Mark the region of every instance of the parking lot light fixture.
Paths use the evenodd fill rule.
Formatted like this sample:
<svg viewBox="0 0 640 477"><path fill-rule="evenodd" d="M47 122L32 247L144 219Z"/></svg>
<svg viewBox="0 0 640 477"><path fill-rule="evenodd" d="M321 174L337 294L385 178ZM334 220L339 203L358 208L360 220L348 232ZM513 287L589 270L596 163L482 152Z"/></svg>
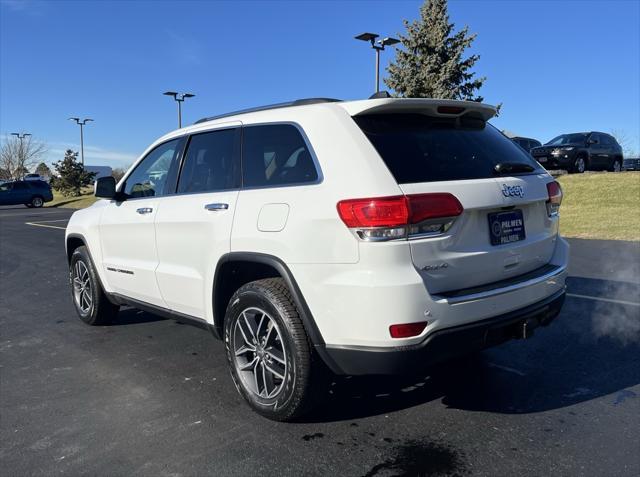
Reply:
<svg viewBox="0 0 640 477"><path fill-rule="evenodd" d="M19 140L20 142L19 153L21 161L22 162L24 158L25 153L23 144L23 140L27 137L31 136L31 134L29 133L17 133L13 132L15 133L11 133L11 135L16 136Z"/></svg>
<svg viewBox="0 0 640 477"><path fill-rule="evenodd" d="M178 127L181 128L181 103L185 101L185 99L194 97L196 94L188 93L180 93L172 91L167 91L162 94L165 95L170 96L174 98L178 105Z"/></svg>
<svg viewBox="0 0 640 477"><path fill-rule="evenodd" d="M81 118L75 117L71 117L67 120L71 120L76 122L80 127L81 157L81 162L84 169L84 158L83 137L83 127L89 122L93 122L94 120L90 118L86 118L82 120L79 119Z"/></svg>
<svg viewBox="0 0 640 477"><path fill-rule="evenodd" d="M355 39L368 42L370 43L376 54L375 77L376 93L379 93L379 79L380 57L380 52L385 50L385 46L391 46L400 43L400 40L390 37L386 37L378 41L379 35L375 33L366 32L354 37Z"/></svg>

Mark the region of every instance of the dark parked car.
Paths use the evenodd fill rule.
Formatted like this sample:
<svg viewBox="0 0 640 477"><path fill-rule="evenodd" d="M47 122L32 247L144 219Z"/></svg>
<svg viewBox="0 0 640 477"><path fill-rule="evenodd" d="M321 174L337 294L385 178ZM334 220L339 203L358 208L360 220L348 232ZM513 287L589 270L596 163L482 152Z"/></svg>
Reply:
<svg viewBox="0 0 640 477"><path fill-rule="evenodd" d="M544 146L533 148L531 153L535 159L547 169L564 169L571 173L581 173L587 170L608 170L614 172L621 172L623 161L622 148L611 135L599 132L584 132L560 135L548 142Z"/></svg>
<svg viewBox="0 0 640 477"><path fill-rule="evenodd" d="M34 180L29 181L16 181L6 182L0 185L0 205L14 205L23 204L29 207L42 207L45 202L53 201L53 196L51 188L46 182Z"/></svg>
<svg viewBox="0 0 640 477"><path fill-rule="evenodd" d="M636 157L637 158L625 158L623 162L623 169L626 171L639 171L640 169L640 158Z"/></svg>
<svg viewBox="0 0 640 477"><path fill-rule="evenodd" d="M510 139L517 144L522 147L525 151L530 152L532 148L541 146L541 142L535 139L524 137L511 137Z"/></svg>

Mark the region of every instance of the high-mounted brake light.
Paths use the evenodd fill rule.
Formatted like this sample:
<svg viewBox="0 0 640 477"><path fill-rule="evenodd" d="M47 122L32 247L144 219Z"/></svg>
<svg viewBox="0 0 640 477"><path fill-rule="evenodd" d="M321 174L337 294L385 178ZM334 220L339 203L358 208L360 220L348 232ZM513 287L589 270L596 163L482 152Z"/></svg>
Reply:
<svg viewBox="0 0 640 477"><path fill-rule="evenodd" d="M549 217L558 215L558 212L563 198L563 194L562 189L560 185L556 180L551 182L547 183L548 198L547 203L547 209Z"/></svg>
<svg viewBox="0 0 640 477"><path fill-rule="evenodd" d="M463 207L454 195L447 193L429 193L377 198L352 199L340 201L337 205L339 215L348 228L354 229L357 235L363 240L378 241L405 238L409 236L428 234L438 234L448 230L454 219L463 212Z"/></svg>
<svg viewBox="0 0 640 477"><path fill-rule="evenodd" d="M390 334L392 338L406 338L420 335L426 327L429 322L425 321L423 322L411 323L391 325L389 328Z"/></svg>
<svg viewBox="0 0 640 477"><path fill-rule="evenodd" d="M438 106L437 108L437 112L441 114L459 114L465 111L465 107L453 106Z"/></svg>

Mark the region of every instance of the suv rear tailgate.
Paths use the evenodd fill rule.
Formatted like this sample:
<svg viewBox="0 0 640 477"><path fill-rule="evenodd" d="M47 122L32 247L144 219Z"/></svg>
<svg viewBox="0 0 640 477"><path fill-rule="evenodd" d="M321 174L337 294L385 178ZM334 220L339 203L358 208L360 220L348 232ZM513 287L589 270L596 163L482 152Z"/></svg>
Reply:
<svg viewBox="0 0 640 477"><path fill-rule="evenodd" d="M464 209L460 216L444 219L435 233L409 235L412 260L431 293L441 293L489 284L527 273L547 264L553 255L557 233L557 217L549 215L546 202L550 199L546 183L553 182L551 176L523 150L486 122L485 110L472 110L466 115L444 117L431 101L423 112L388 111L391 105L380 115L368 112L352 117L370 141L405 194L450 193L459 200Z"/></svg>
<svg viewBox="0 0 640 477"><path fill-rule="evenodd" d="M531 175L527 176L414 184L404 184L400 186L405 194L413 194L435 192L449 192L456 196L465 209L445 234L435 237L410 239L410 247L413 261L431 293L440 293L495 282L526 273L547 264L553 254L557 232L554 222L549 219L546 208L548 175ZM502 245L491 245L489 214L506 210L521 210L524 219L525 239ZM506 197L502 192L504 184L509 187L520 186L524 197Z"/></svg>

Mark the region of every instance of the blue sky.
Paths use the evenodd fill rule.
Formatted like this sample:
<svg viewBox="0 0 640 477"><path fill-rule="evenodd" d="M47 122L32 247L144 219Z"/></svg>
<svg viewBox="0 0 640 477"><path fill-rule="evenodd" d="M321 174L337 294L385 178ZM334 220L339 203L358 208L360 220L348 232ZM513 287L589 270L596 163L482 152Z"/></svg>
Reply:
<svg viewBox="0 0 640 477"><path fill-rule="evenodd" d="M367 98L373 91L374 53L366 44L352 39L354 35L367 30L391 36L404 31L402 19L416 19L421 1L309 1L287 2L263 1L155 1L0 1L0 135L21 131L32 133L49 145L48 161L61 159L65 148L78 148L79 128L66 119L71 116L90 117L96 120L85 129L86 164L120 166L130 164L153 140L177 126L175 103L160 93L167 90L188 91L198 95L185 104L183 123L187 124L205 116L247 107L305 97L324 96L351 99ZM470 51L482 55L474 70L488 79L481 92L488 103L503 103L502 115L493 121L495 126L546 141L559 133L594 129L625 131L636 151L640 151L640 4L639 0L608 1L476 1L449 1L450 17L458 29L467 24L479 36ZM384 64L393 57L393 49L383 53Z"/></svg>

